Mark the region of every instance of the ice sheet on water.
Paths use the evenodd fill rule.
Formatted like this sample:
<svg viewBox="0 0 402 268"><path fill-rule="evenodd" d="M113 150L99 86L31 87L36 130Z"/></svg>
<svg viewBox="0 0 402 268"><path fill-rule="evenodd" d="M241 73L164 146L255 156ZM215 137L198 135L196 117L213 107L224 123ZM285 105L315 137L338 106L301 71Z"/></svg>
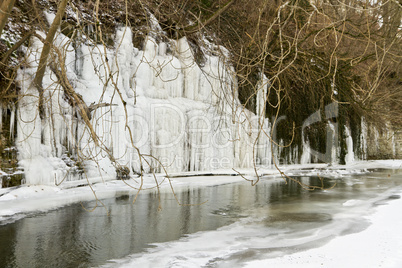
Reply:
<svg viewBox="0 0 402 268"><path fill-rule="evenodd" d="M341 213L327 225L311 230L301 231L293 228L276 228L272 221L269 225L263 224L267 219L262 216L244 218L233 224L218 229L214 231L201 232L189 235L176 241L155 244L144 253L136 254L117 260L111 260L103 267L130 267L137 265L144 267L180 267L187 263L192 267L216 266L221 267L301 267L321 266L330 267L339 267L339 262L344 267L355 267L362 263L370 267L382 264L386 267L398 267L402 262L401 254L402 250L402 232L398 226L402 223L402 217L401 213L395 213L402 205L401 199L393 199L384 206L376 207L374 214L367 214L367 204L359 203L354 205L364 205L352 212L345 210L346 213ZM366 214L367 224L363 225L355 220Z"/></svg>

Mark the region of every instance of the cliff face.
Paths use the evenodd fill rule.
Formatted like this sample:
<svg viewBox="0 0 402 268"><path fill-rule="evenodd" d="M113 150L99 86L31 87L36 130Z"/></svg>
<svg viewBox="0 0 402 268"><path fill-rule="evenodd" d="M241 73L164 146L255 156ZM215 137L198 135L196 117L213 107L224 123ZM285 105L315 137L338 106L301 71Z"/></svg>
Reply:
<svg viewBox="0 0 402 268"><path fill-rule="evenodd" d="M388 129L379 130L373 126L368 129L367 144L367 159L402 159L402 132L397 132L391 131Z"/></svg>
<svg viewBox="0 0 402 268"><path fill-rule="evenodd" d="M290 88L290 94L277 87L279 74L272 74L270 65L259 65L266 60L254 64L235 65L245 59L236 54L236 47L227 48L217 43L228 44L228 33L213 41L214 30L219 31L206 14L200 15L210 27L206 32L196 24L170 26L180 18L168 17L149 3L148 9L132 3L129 7L102 3L98 18L91 13L91 6L77 1L68 5L52 43L41 86L35 83L49 26L53 24L58 6L44 1L38 3L45 11L38 13L41 22L31 30L23 28L31 17L24 10L24 1L17 2L1 40L13 46L26 35L26 42L21 43L2 68L13 76L12 80L2 79L0 134L1 165L3 186L13 186L23 182L31 184L72 184L93 182L149 172L209 171L218 169L247 168L263 165L321 162L334 163L350 163L356 160L401 157L400 135L390 125L380 128L352 111L359 105L344 105L343 76L336 77L341 81L335 86L331 79L326 81L326 66L311 59L303 63L323 77L317 76L317 84L310 81L305 86L301 81L307 77L290 77L286 68L279 73L287 75L281 78ZM226 14L230 5L235 13L240 11L234 2L228 1L228 6L209 7L218 15ZM329 91L329 95L307 91L308 85L324 88L321 93ZM234 13L230 13L225 17L230 21ZM335 100L339 93L343 99Z"/></svg>

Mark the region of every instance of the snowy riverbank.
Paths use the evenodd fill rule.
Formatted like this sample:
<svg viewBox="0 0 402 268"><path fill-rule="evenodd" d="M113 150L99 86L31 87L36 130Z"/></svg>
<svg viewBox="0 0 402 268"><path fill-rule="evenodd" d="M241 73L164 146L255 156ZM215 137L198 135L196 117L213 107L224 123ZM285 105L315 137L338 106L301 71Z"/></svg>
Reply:
<svg viewBox="0 0 402 268"><path fill-rule="evenodd" d="M396 199L385 202L377 208L375 213L366 217L371 223L367 229L361 232L337 237L332 240L328 243L320 247L271 259L267 259L252 261L243 267L253 268L262 267L274 267L279 268L292 267L305 268L318 267L334 268L341 267L345 268L364 267L382 267L395 268L402 267L402 215L401 211L402 207L402 191L395 195Z"/></svg>
<svg viewBox="0 0 402 268"><path fill-rule="evenodd" d="M213 231L196 233L179 240L165 243L155 244L155 249L148 250L145 254L135 254L119 260L112 260L104 267L117 267L121 268L138 267L206 267L244 267L250 268L271 267L279 268L298 267L312 268L319 267L333 268L378 267L395 268L402 267L402 234L400 226L402 225L402 216L400 212L402 207L401 191L394 194L400 198L390 200L377 207L374 213L364 217L370 224L368 228L360 232L337 236L320 241L319 237L322 230L317 230L310 235L313 239L310 244L304 245L304 237L290 239L285 239L281 244L296 243L288 247L276 247L268 242L277 243L276 238L267 239L267 228L257 226L245 219L241 222ZM279 229L277 236L282 237L284 233ZM296 247L296 252L283 254L288 250L292 251ZM335 234L340 230L334 230Z"/></svg>
<svg viewBox="0 0 402 268"><path fill-rule="evenodd" d="M134 264L143 267L201 267L213 262L219 267L235 266L245 267L399 267L402 263L402 233L400 229L402 222L402 214L397 212L402 209L400 178L401 160L357 162L346 166L308 165L298 165L286 166L281 169L289 176L303 176L307 179L318 174L323 177L331 179L331 184L339 179L338 186L330 190L320 191L308 198L301 198L295 203L281 203L268 201L265 206L253 206L233 223L214 230L191 233L177 240L153 244L153 248L140 253L109 261L106 265L113 267L130 267ZM110 181L89 186L65 187L26 185L20 187L0 189L0 224L7 224L37 213L49 211L78 202L99 199L101 203L106 198L118 198L137 194L138 190L129 187L126 182L138 189L140 182L138 178L130 181ZM246 181L234 171L227 170L211 173L192 173L171 174L171 184L178 196L187 189L213 191L210 186L228 187L235 183L243 185L241 195L234 195L230 189L225 196L218 195L213 198L251 200L258 199L270 200L270 196L281 190L278 186L282 184L278 171L271 169L259 169L258 173L262 176L260 189L266 189L263 185L271 185L273 189L261 195ZM154 178L148 175L143 178L143 187L139 199L148 196L142 194L156 191ZM161 174L157 176L161 192L171 192L171 186ZM300 221L285 221L285 225L274 218L280 219L296 212L295 217L302 217ZM251 170L238 170L248 179L256 179ZM385 172L372 172L371 169L389 169ZM106 209L97 214L106 216ZM306 215L313 218L305 222ZM98 210L104 210L100 203Z"/></svg>
<svg viewBox="0 0 402 268"><path fill-rule="evenodd" d="M34 185L25 185L18 187L0 189L0 222L17 219L24 216L29 213L37 211L43 212L74 203L78 202L117 197L123 195L135 195L138 191L142 181L138 177L132 180L124 181L118 180L105 182L101 182L101 179L95 179L91 178L90 181L99 181L91 186L72 187L72 185L64 184L58 187L54 186ZM318 174L323 177L339 178L348 174L354 174L363 173L370 169L402 169L402 160L380 160L376 161L367 161L355 162L349 165L329 166L325 164L293 165L284 166L280 169L290 176L315 176ZM185 186L201 187L245 181L238 173L232 170L223 170L219 172L209 173L201 172L203 173L192 172L175 174L171 172L171 184L176 192L179 192L181 187ZM156 191L156 185L154 177L148 174L143 179L142 191ZM259 168L259 175L280 179L280 175L277 169L269 168ZM160 187L160 191L172 191L169 182L162 174L158 174L157 177ZM253 170L237 170L248 179L255 179L255 175Z"/></svg>
<svg viewBox="0 0 402 268"><path fill-rule="evenodd" d="M263 224L267 216L265 210L258 210L254 216L243 218L233 224L211 231L194 233L176 241L154 244L155 247L142 254L134 254L123 259L113 260L104 267L131 267L135 266L146 267L238 267L343 267L347 268L362 267L384 267L393 268L402 267L402 216L400 212L402 207L402 190L399 186L388 190L373 198L362 201L357 191L353 198L338 204L333 202L330 194L326 197L329 199L318 204L309 203L307 211L321 212L335 209L339 206L345 208L341 213L335 214L330 224L295 233L290 222L284 222L285 226L272 224L267 225ZM353 166L367 167L400 169L401 161L372 161L364 163L357 163ZM329 174L335 175L337 173L345 179L353 169L324 170ZM387 175L399 180L399 175ZM286 210L286 206L281 206L281 210ZM355 222L349 226L350 221Z"/></svg>

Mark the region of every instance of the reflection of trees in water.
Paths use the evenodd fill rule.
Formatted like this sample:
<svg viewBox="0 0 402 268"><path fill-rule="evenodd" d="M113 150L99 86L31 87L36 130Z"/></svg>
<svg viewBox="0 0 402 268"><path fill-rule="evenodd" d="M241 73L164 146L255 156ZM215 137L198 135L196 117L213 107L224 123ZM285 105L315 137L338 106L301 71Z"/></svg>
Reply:
<svg viewBox="0 0 402 268"><path fill-rule="evenodd" d="M13 264L16 260L16 254L13 241L15 241L17 235L18 225L14 224L9 224L5 225L0 225L0 241L5 241L0 243L0 266L2 267L6 267L6 266L2 264L8 263Z"/></svg>
<svg viewBox="0 0 402 268"><path fill-rule="evenodd" d="M213 230L237 221L244 217L257 218L248 226L262 226L269 228L291 228L297 226L307 233L315 226L337 223L331 220L332 214L341 213L346 208L340 204L352 199L368 200L379 195L382 191L401 184L402 181L385 175L379 178L375 172L367 175L352 176L339 179L336 187L326 191L319 190L311 191L305 190L298 182L290 181L286 184L282 179L274 178L262 179L254 188L245 182L235 183L203 188L188 188L177 193L178 202L185 204L198 204L209 201L201 205L179 206L171 192L161 192L160 199L162 210L158 210L159 206L159 197L156 191L141 194L133 205L134 196L103 200L108 209L110 216L102 208L89 213L78 204L69 206L47 213L24 218L12 224L0 226L0 266L39 267L44 263L50 267L65 266L78 267L78 265L89 266L100 265L111 259L122 258L130 254L142 252L153 243L175 241L186 235L201 231ZM312 185L321 185L321 180L317 177L294 177L308 182ZM332 186L333 180L324 180L324 187ZM89 208L95 206L95 201L83 204Z"/></svg>

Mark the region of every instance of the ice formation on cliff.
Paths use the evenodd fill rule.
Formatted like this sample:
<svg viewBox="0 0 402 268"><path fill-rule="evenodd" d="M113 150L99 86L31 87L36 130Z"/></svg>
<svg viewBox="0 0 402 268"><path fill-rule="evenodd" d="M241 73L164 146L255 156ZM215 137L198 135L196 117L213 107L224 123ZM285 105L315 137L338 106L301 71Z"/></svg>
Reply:
<svg viewBox="0 0 402 268"><path fill-rule="evenodd" d="M254 160L258 163L271 164L271 157L269 139L262 133L257 137L262 126L269 133L269 122L242 108L236 94L236 83L232 68L225 61L225 48L206 43L215 53L205 52L202 64L197 64L187 39L158 41L154 34L148 35L142 50L133 47L131 28L121 28L117 30L114 49L83 43L73 46L69 38L60 33L53 42L65 55L67 78L87 104L113 104L93 110L91 122L99 139L100 146L96 146L86 126L80 118L78 111L68 103L54 73L48 68L44 79L44 99L46 115L42 120L38 113L39 93L32 83L38 64L42 43L35 37L27 53L31 66L20 70L18 79L22 97L18 105L17 145L20 155L20 161L26 172L26 182L30 184L53 184L63 180L68 181L79 179L69 166L69 160L78 154L87 176L94 180L115 178L117 166L126 167L131 171L140 172L140 161L136 148L144 155L151 155L156 158L144 157L149 163L153 163L156 171L162 171L161 166L156 164L155 158L159 160L169 172L213 170L236 167L244 168L252 166ZM266 79L261 84L261 89L257 99L257 112L261 113L265 101L264 97L268 84ZM150 166L144 165L145 171L150 171Z"/></svg>

